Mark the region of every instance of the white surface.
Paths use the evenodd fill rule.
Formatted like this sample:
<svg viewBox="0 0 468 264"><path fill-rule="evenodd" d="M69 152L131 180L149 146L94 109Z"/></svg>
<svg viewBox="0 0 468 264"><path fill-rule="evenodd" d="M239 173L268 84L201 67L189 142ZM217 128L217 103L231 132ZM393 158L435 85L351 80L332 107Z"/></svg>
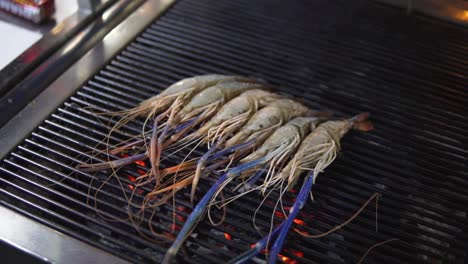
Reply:
<svg viewBox="0 0 468 264"><path fill-rule="evenodd" d="M1 44L0 67L1 68L5 67L9 63L35 42L40 39L42 35L40 32L36 32L16 26L16 25L9 24L3 21L0 21L0 35L5 36Z"/></svg>
<svg viewBox="0 0 468 264"><path fill-rule="evenodd" d="M2 69L24 51L41 38L43 34L53 28L54 23L48 23L41 26L6 13L0 10L0 36L2 36L2 41L0 41L0 69ZM56 11L53 17L56 23L59 23L76 11L78 7L77 0L55 0Z"/></svg>

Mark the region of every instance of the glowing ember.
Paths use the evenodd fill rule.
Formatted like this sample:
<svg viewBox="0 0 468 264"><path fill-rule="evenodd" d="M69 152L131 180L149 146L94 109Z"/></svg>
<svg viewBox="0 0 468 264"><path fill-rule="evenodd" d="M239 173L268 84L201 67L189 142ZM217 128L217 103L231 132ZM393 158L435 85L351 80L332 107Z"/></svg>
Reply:
<svg viewBox="0 0 468 264"><path fill-rule="evenodd" d="M289 264L295 264L298 262L295 260L293 260L283 255L279 254L278 255L278 256L282 262Z"/></svg>
<svg viewBox="0 0 468 264"><path fill-rule="evenodd" d="M226 233L224 233L224 237L228 240L232 240L232 238L230 234Z"/></svg>
<svg viewBox="0 0 468 264"><path fill-rule="evenodd" d="M294 223L300 225L305 225L305 222L302 220L296 218L296 219L293 220Z"/></svg>
<svg viewBox="0 0 468 264"><path fill-rule="evenodd" d="M135 182L136 180L137 179L133 176L129 175L127 175L127 177L131 182Z"/></svg>
<svg viewBox="0 0 468 264"><path fill-rule="evenodd" d="M290 250L291 253L297 257L298 257L302 258L304 255L304 253L300 251L296 250Z"/></svg>
<svg viewBox="0 0 468 264"><path fill-rule="evenodd" d="M135 164L145 167L146 167L146 163L144 161L140 160L139 161L135 161Z"/></svg>
<svg viewBox="0 0 468 264"><path fill-rule="evenodd" d="M137 169L137 171L140 175L144 175L147 173L143 170L139 169Z"/></svg>
<svg viewBox="0 0 468 264"><path fill-rule="evenodd" d="M126 186L128 186L130 190L134 190L135 187L133 185L129 184Z"/></svg>
<svg viewBox="0 0 468 264"><path fill-rule="evenodd" d="M284 214L280 211L275 211L275 216L282 218L284 217Z"/></svg>
<svg viewBox="0 0 468 264"><path fill-rule="evenodd" d="M180 215L176 215L177 220L181 222L184 222L185 220L185 218L184 217Z"/></svg>

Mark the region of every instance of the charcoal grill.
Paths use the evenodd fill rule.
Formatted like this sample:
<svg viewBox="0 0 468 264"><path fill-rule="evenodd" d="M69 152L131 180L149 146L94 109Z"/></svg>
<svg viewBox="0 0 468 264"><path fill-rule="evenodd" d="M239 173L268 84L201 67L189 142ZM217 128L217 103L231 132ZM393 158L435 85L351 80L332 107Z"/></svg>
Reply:
<svg viewBox="0 0 468 264"><path fill-rule="evenodd" d="M124 110L157 93L178 79L205 73L240 74L264 79L276 87L279 92L298 97L311 108L334 110L339 117L370 110L376 129L369 133L350 133L343 141L342 154L321 177L314 188L316 201L307 203L295 222L295 227L306 233L321 233L346 220L374 193L380 193L377 221L374 207L370 206L350 224L329 236L319 239L307 239L294 232L290 233L280 260L287 263L354 263L375 243L391 238L400 239L377 248L366 257L366 263L464 263L467 259L468 240L467 233L467 160L468 30L461 26L419 14L406 15L403 9L372 1L291 1L286 4L268 0L248 1L181 0L170 6L169 1L147 1L78 61L70 67L0 130L2 160L0 164L0 195L2 220L0 235L4 241L36 256L43 261L68 262L159 262L169 245L150 242L139 233L150 235L147 225L142 225L138 232L127 222L105 221L103 217L124 217L129 210L116 181L110 181L96 199L92 194L105 179L106 173L84 173L75 169L76 164L90 157L90 152L107 133L112 120L106 116L96 116L94 112ZM220 263L246 250L261 237L252 224L252 215L260 202L252 195L229 205L225 224L213 227L207 220L200 223L177 261L191 263ZM151 223L158 232L171 233L175 208L175 225L180 226L189 212L188 191L180 191L174 208L171 204L161 207ZM266 202L257 215L257 224L264 233L269 227L271 218L279 222L283 217L280 211L274 212L272 202ZM125 168L118 176L129 194L133 177L138 177L139 164ZM115 143L126 138L126 133L138 132L138 119L110 140ZM202 194L213 180L207 179L197 192ZM285 198L285 206L292 205L292 194ZM219 217L220 212L213 211L214 218ZM169 162L178 162L180 155Z"/></svg>

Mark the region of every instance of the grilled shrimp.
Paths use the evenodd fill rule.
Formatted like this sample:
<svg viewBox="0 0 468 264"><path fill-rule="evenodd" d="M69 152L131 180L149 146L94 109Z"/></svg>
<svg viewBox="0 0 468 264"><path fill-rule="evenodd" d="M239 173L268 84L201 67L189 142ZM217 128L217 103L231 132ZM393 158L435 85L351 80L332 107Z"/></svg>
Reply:
<svg viewBox="0 0 468 264"><path fill-rule="evenodd" d="M192 137L199 138L204 138L204 141L207 143L216 139L232 133L245 123L257 110L269 104L281 96L267 91L256 89L244 92L224 105L215 116L194 133Z"/></svg>
<svg viewBox="0 0 468 264"><path fill-rule="evenodd" d="M208 152L199 159L193 180L192 188L191 201L193 202L194 196L200 176L205 167L208 158L215 149L223 144L227 137L236 131L260 108L279 98L279 96L273 93L257 89L244 92L239 96L233 99L224 105L214 117L194 133L185 138L191 141L199 139L206 143L212 142L214 143Z"/></svg>
<svg viewBox="0 0 468 264"><path fill-rule="evenodd" d="M139 116L144 116L148 119L152 118L157 114L166 111L166 113L160 115L160 119L170 113L169 111L177 111L181 104L185 103L192 98L193 95L198 93L208 87L224 81L254 82L253 80L246 77L238 76L233 76L217 74L207 74L183 79L169 86L159 94L147 99L134 108L118 112L113 112L112 114L124 115L114 126L109 134L116 130L125 124ZM100 164L85 164L79 166L90 170L99 170L111 168L113 164L112 162L107 162ZM115 154L134 146L144 144L145 140L141 139L119 147L109 152ZM125 164L122 162L113 162L119 164Z"/></svg>
<svg viewBox="0 0 468 264"><path fill-rule="evenodd" d="M210 113L213 111L218 110L225 103L245 91L255 89L261 89L266 87L265 85L256 83L248 82L227 81L225 82L221 82L206 89L195 95L181 110L177 115L178 119L182 122L187 121L192 118L202 113Z"/></svg>
<svg viewBox="0 0 468 264"><path fill-rule="evenodd" d="M174 242L167 252L164 259L164 263L169 263L176 254L184 241L198 221L207 207L211 205L216 197L231 180L242 173L263 164L273 163L272 165L280 163L290 155L300 143L302 138L313 128L317 125L320 119L311 117L299 117L290 121L275 132L263 145L261 149L258 153L255 152L250 156L244 160L244 163L231 169L217 180L217 181L208 191L200 201L189 216ZM256 156L265 151L270 153L255 160Z"/></svg>
<svg viewBox="0 0 468 264"><path fill-rule="evenodd" d="M369 113L363 113L349 119L338 121L328 121L321 124L311 133L305 137L291 161L282 169L282 171L273 177L266 183L266 187L282 185L284 181L287 182L287 190L293 187L303 172L308 171L313 172L306 178L294 204L291 208L288 218L274 232L279 234L270 251L268 263L276 263L276 259L278 254L281 250L285 239L294 219L299 211L304 205L311 190L313 184L316 180L319 173L321 172L333 162L340 148L340 139L352 128L363 131L368 131L373 128L371 123L367 120ZM265 240L263 238L255 247L245 254L235 259L236 263L245 261L257 255L265 244L259 243Z"/></svg>
<svg viewBox="0 0 468 264"><path fill-rule="evenodd" d="M143 116L148 118L152 118L156 114L166 111L178 98L179 100L178 104L182 104L191 98L195 94L210 86L211 86L223 81L252 81L251 79L240 76L232 76L216 74L211 74L207 75L202 75L183 79L169 86L159 94L152 97L140 103L137 107L116 113L124 116L113 129L116 129L139 116Z"/></svg>
<svg viewBox="0 0 468 264"><path fill-rule="evenodd" d="M260 110L252 116L244 127L230 139L226 143L226 147L230 147L250 140L254 138L259 141L263 141L266 137L272 133L274 129L280 126L292 118L299 116L312 115L313 111L299 103L291 99L280 99L273 102Z"/></svg>
<svg viewBox="0 0 468 264"><path fill-rule="evenodd" d="M368 131L372 129L372 125L370 122L366 121L369 115L368 113L363 113L349 119L337 121L327 121L318 126L316 130L315 130L305 138L300 147L293 158L278 175L278 179L288 179L287 189L291 189L305 170L313 170L315 174L313 184L316 181L318 173L322 172L327 167L333 162L340 149L340 139L352 128L363 131Z"/></svg>
<svg viewBox="0 0 468 264"><path fill-rule="evenodd" d="M159 166L161 153L164 147L169 145L182 137L186 131L198 124L213 116L220 107L226 102L237 96L243 92L248 90L265 88L265 85L251 82L225 81L227 82L220 82L215 85L209 87L197 94L178 112L172 112L168 119L164 128L160 136L156 139L157 124L154 126L152 139L150 145L150 160L152 168L152 171L156 178L159 178ZM169 129L174 123L181 123L188 122L189 124L181 131L175 134L166 142L166 136Z"/></svg>
<svg viewBox="0 0 468 264"><path fill-rule="evenodd" d="M297 117L282 126L269 137L265 141L258 149L239 161L240 166L252 167L248 164L257 165L242 172L241 176L247 183L249 188L259 177L264 170L263 168L259 170L259 167L267 167L267 174L264 181L266 185L270 176L275 173L275 169L281 168L284 162L292 155L306 135L311 131L315 129L318 124L323 121L323 118L315 117ZM260 186L225 200L225 204L239 198L244 195L254 190L261 189L262 185ZM220 187L213 199L213 202L219 193L233 178L233 176ZM251 170L257 170L257 173L253 174ZM235 189L239 188L242 184L235 188Z"/></svg>

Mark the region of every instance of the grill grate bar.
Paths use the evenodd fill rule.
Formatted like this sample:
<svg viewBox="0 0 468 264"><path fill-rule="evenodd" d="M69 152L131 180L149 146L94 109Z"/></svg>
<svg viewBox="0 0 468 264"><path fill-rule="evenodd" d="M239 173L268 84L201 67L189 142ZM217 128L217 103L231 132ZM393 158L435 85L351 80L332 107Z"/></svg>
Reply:
<svg viewBox="0 0 468 264"><path fill-rule="evenodd" d="M252 11L252 9L246 9L236 10L236 16L219 16L220 12L211 12L208 23L216 17L227 18L240 27L244 25L247 29L254 24L258 27L273 32L278 31L281 33L278 37L291 35L296 36L304 36L304 38L308 38L310 31L316 31L316 26L312 24L310 28L303 28L304 24L297 25L293 25L279 21L277 17L271 16L263 16L261 11L259 16L257 13L244 14ZM451 48L443 49L438 47L435 49L433 45L427 45L428 42L419 40L428 40L423 38L417 38L411 39L411 44L419 44L418 48L434 49L438 52L446 52L453 55L454 59L460 58L460 66L467 67L462 58L468 56L465 54L458 54L454 51L461 48L466 50L466 42L468 38L463 38L465 35L459 32L464 29L457 28L458 34L451 37L449 43L443 43ZM229 8L230 3L225 2L221 3L211 3L207 4L202 2L186 2L181 5L187 5L186 8L190 10L189 14L198 11L199 16L195 17L199 19L208 18L200 14L209 10L215 10ZM352 18L357 20L361 18L366 22L371 19L379 29L377 33L387 33L389 25L389 20L385 18L379 21L374 20L382 17L374 16L367 12L361 16L359 15ZM323 31L328 30L336 30L336 27L341 26L341 24L325 24ZM178 16L176 18L181 18L180 10L177 9L162 18L163 19L172 15ZM405 39L410 37L399 31L395 36ZM272 27L269 23L265 23L266 20L280 27ZM445 31L451 27L444 24L443 30ZM431 26L424 26L424 28L430 30ZM371 2L374 8L379 5ZM221 25L225 25L227 21L222 21ZM352 28L348 32L352 32L357 28ZM356 24L362 23L362 21L356 21ZM394 52L401 52L405 50L397 50ZM188 19L185 12L184 17ZM349 22L345 20L343 23ZM362 29L368 29L364 27ZM336 21L331 22L336 23Z"/></svg>
<svg viewBox="0 0 468 264"><path fill-rule="evenodd" d="M178 79L212 72L247 75L261 78L278 87L280 93L299 97L311 108L330 109L342 116L370 110L376 130L370 133L351 133L342 142L343 153L321 177L314 189L316 201L307 203L298 217L307 223L294 227L309 233L324 232L348 218L375 192L381 193L378 216L379 232L375 232L375 209L372 205L350 224L330 236L320 239L305 239L292 231L288 236L287 246L304 254L303 258L296 257L291 250L281 253L301 263L346 263L355 261L374 243L393 237L401 240L378 248L366 259L373 262L392 263L462 262L466 257L467 196L464 191L468 186L464 173L467 169L467 118L465 114L468 48L467 30L417 16L406 16L397 9L365 1L357 3L319 0L306 3L290 2L287 12L274 1L179 1L118 54L40 126L0 164L2 174L0 200L3 204L67 234L135 262L158 262L169 245L152 243L139 236L130 223L109 223L99 217L98 212L106 216L125 217L128 207L124 194L129 195L134 184L130 177L137 177L148 168L135 164L121 169L111 178L98 196L93 195L111 172L85 173L75 167L85 160L99 162L108 158L95 148L108 136L108 128L116 124L118 117L94 114L126 109L157 93ZM207 220L201 222L195 231L196 237L188 237L188 256L180 256L187 263L218 263L237 255L260 237L252 222L253 213L260 202L254 195L243 197L228 207L228 216L223 225L212 227ZM168 233L182 224L189 211L189 192L182 190L177 193L175 209L171 203L161 206L151 224L159 231ZM144 119L134 120L111 135L110 144L116 144L140 134ZM275 203L265 203L256 216L256 222L262 233L269 229ZM200 184L197 195L203 194L216 177L209 177ZM183 159L186 152L182 151L162 165L171 166ZM284 206L291 206L294 193L284 196ZM140 227L142 233L150 235L146 218ZM277 224L282 218L276 212L272 218ZM277 201L278 193L266 201ZM97 213L92 206L95 201L99 205ZM144 196L138 193L134 199L141 200ZM213 211L215 219L220 216L219 211ZM232 240L225 238L224 233L231 234ZM200 155L203 150L196 150L195 155ZM228 191L225 196L235 195Z"/></svg>

